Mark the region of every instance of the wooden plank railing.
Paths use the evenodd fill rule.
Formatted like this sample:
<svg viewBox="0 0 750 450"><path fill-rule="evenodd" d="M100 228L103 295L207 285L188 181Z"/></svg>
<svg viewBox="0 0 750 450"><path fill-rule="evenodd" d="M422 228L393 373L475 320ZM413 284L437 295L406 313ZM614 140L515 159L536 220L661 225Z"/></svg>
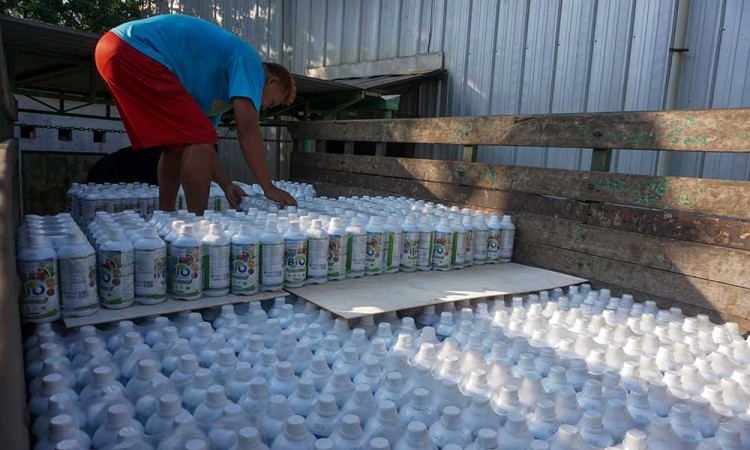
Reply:
<svg viewBox="0 0 750 450"><path fill-rule="evenodd" d="M599 113L588 113L512 116L477 116L417 119L322 121L300 122L291 124L287 127L295 139L439 144L456 144L465 146L490 145L543 147L608 148L631 150L650 150L728 152L750 152L750 109L715 109L711 110L687 110Z"/></svg>

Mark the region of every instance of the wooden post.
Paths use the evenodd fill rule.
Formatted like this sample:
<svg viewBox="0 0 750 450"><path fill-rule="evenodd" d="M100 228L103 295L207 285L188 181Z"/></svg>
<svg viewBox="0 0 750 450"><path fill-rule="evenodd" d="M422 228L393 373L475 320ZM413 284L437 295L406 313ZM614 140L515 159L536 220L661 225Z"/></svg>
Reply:
<svg viewBox="0 0 750 450"><path fill-rule="evenodd" d="M346 141L344 145L344 154L347 155L353 155L354 145L354 141Z"/></svg>
<svg viewBox="0 0 750 450"><path fill-rule="evenodd" d="M377 142L375 148L375 156L381 157L386 156L386 142ZM385 119L392 119L393 114L391 110L386 110L383 114Z"/></svg>
<svg viewBox="0 0 750 450"><path fill-rule="evenodd" d="M612 154L612 148L594 148L592 154L591 167L591 171L609 172Z"/></svg>
<svg viewBox="0 0 750 450"><path fill-rule="evenodd" d="M477 156L477 146L469 145L463 146L462 161L465 162L476 162Z"/></svg>

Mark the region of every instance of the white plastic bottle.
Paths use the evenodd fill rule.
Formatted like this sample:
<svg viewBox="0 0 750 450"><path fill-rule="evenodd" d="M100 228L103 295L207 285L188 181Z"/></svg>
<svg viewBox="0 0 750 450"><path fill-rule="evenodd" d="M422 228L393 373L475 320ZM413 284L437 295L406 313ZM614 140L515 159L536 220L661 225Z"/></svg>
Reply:
<svg viewBox="0 0 750 450"><path fill-rule="evenodd" d="M346 230L341 225L341 218L335 217L331 219L327 232L329 236L329 241L327 250L328 266L328 280L342 280L346 278L346 272L348 248L348 238Z"/></svg>
<svg viewBox="0 0 750 450"><path fill-rule="evenodd" d="M260 287L261 291L278 291L283 288L284 280L284 238L278 231L276 222L268 221L265 225L264 233L260 236Z"/></svg>
<svg viewBox="0 0 750 450"><path fill-rule="evenodd" d="M94 249L86 240L83 234L79 232L69 233L68 242L59 248L58 253L61 303L63 317L79 317L91 315L98 311L99 307L96 278L96 257Z"/></svg>
<svg viewBox="0 0 750 450"><path fill-rule="evenodd" d="M432 270L432 265L433 259L435 230L427 216L422 216L418 226L419 236L420 234L419 241L417 265L417 269L421 271L427 271Z"/></svg>
<svg viewBox="0 0 750 450"><path fill-rule="evenodd" d="M451 262L452 258L453 238L454 230L451 226L447 218L443 217L435 228L434 243L432 263L432 269L435 270L446 271L452 268Z"/></svg>
<svg viewBox="0 0 750 450"><path fill-rule="evenodd" d="M403 231L401 226L395 216L389 216L386 223L383 227L384 233L384 273L397 273L400 269L402 252L403 250ZM387 244L385 241L387 235Z"/></svg>
<svg viewBox="0 0 750 450"><path fill-rule="evenodd" d="M401 249L401 253L400 270L403 272L413 272L417 270L420 239L420 235L414 215L410 214L406 216L405 221L402 227L403 231L403 243Z"/></svg>
<svg viewBox="0 0 750 450"><path fill-rule="evenodd" d="M20 251L17 257L17 270L20 281L21 305L22 315L25 321L37 323L51 322L60 318L61 314L60 305L60 291L56 252L41 234L30 234L29 239L29 244Z"/></svg>
<svg viewBox="0 0 750 450"><path fill-rule="evenodd" d="M499 262L510 262L512 257L514 242L515 230L515 226L512 222L510 215L504 215L501 223L502 231L501 229L500 250L500 255Z"/></svg>
<svg viewBox="0 0 750 450"><path fill-rule="evenodd" d="M384 240L383 235L382 220L381 216L374 215L370 217L370 220L366 228L367 232L366 249L366 254L365 275L378 275L383 273L383 246Z"/></svg>
<svg viewBox="0 0 750 450"><path fill-rule="evenodd" d="M500 222L498 215L493 213L487 223L489 230L487 252L487 262L495 264L500 262L502 247L502 231L503 227Z"/></svg>
<svg viewBox="0 0 750 450"><path fill-rule="evenodd" d="M292 221L288 230L284 237L284 286L291 288L302 287L305 283L307 271L308 247L308 242L307 235L301 231L300 225L299 221Z"/></svg>
<svg viewBox="0 0 750 450"><path fill-rule="evenodd" d="M307 430L304 417L297 415L292 415L287 419L284 432L275 438L271 447L272 450L308 450L313 448L316 439L314 435Z"/></svg>
<svg viewBox="0 0 750 450"><path fill-rule="evenodd" d="M467 236L467 232L461 221L461 216L455 217L450 221L450 225L453 230L451 253L451 268L456 269L464 268L465 263L465 255L466 251L465 247Z"/></svg>
<svg viewBox="0 0 750 450"><path fill-rule="evenodd" d="M465 240L464 251L465 249L464 258L464 267L469 267L474 265L473 258L474 252L473 248L474 238L474 226L470 215L466 215L461 218L463 227L466 231Z"/></svg>
<svg viewBox="0 0 750 450"><path fill-rule="evenodd" d="M228 294L230 289L230 238L224 234L220 224L210 224L209 233L202 239L203 268L203 290L204 294L211 297L222 296Z"/></svg>
<svg viewBox="0 0 750 450"><path fill-rule="evenodd" d="M100 301L102 306L109 309L119 309L129 307L134 302L134 248L131 242L125 238L122 228L113 228L110 232L110 239L100 246L98 257L98 284Z"/></svg>
<svg viewBox="0 0 750 450"><path fill-rule="evenodd" d="M474 229L472 246L473 250L473 265L484 265L487 261L488 240L489 234L489 228L485 221L484 214L480 212L474 218L472 224Z"/></svg>
<svg viewBox="0 0 750 450"><path fill-rule="evenodd" d="M328 280L329 235L322 227L322 221L319 219L312 219L311 226L306 232L308 239L308 270L306 284L325 284Z"/></svg>
<svg viewBox="0 0 750 450"><path fill-rule="evenodd" d="M202 261L201 246L201 241L195 234L195 229L193 225L189 224L183 226L178 237L172 242L171 249L175 264L171 275L173 294L173 299L184 300L195 300L201 297L203 293L202 288L201 265Z"/></svg>
<svg viewBox="0 0 750 450"><path fill-rule="evenodd" d="M367 243L367 234L363 227L361 218L357 217L352 217L350 224L346 229L347 237L346 278L356 278L363 277L365 274Z"/></svg>
<svg viewBox="0 0 750 450"><path fill-rule="evenodd" d="M143 232L143 238L137 241L134 246L135 262L135 298L138 303L149 305L162 303L166 297L166 245L160 237L154 227L146 227Z"/></svg>
<svg viewBox="0 0 750 450"><path fill-rule="evenodd" d="M234 235L231 239L231 290L234 295L251 295L256 294L259 290L259 269L257 260L259 243L258 239L252 232L252 227L249 225L241 225L239 233Z"/></svg>

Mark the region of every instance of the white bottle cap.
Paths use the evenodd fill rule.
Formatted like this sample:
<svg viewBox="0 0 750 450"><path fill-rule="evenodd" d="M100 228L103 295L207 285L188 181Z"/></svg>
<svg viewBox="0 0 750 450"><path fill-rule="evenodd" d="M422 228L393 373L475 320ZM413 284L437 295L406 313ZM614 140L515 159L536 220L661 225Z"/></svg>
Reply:
<svg viewBox="0 0 750 450"><path fill-rule="evenodd" d="M347 414L342 417L340 424L340 433L342 437L349 439L355 439L359 437L362 433L362 429L360 420L358 416L351 414Z"/></svg>
<svg viewBox="0 0 750 450"><path fill-rule="evenodd" d="M143 340L139 332L131 331L125 334L125 345L131 347L133 347L143 342Z"/></svg>
<svg viewBox="0 0 750 450"><path fill-rule="evenodd" d="M285 431L285 435L291 440L298 440L305 437L308 432L305 423L305 418L299 415L292 415L287 419Z"/></svg>
<svg viewBox="0 0 750 450"><path fill-rule="evenodd" d="M259 377L255 377L250 380L248 390L249 394L254 398L258 398L267 397L269 394L269 390L268 385L265 378Z"/></svg>
<svg viewBox="0 0 750 450"><path fill-rule="evenodd" d="M209 448L208 443L202 439L191 439L185 443L185 445L184 449L187 450L208 450Z"/></svg>
<svg viewBox="0 0 750 450"><path fill-rule="evenodd" d="M42 391L44 395L48 397L56 393L61 392L65 390L67 386L64 378L60 374L56 373L50 373L52 374L45 375L42 379Z"/></svg>
<svg viewBox="0 0 750 450"><path fill-rule="evenodd" d="M211 385L207 390L205 394L205 402L207 406L214 408L222 406L228 401L226 395L224 387L220 385Z"/></svg>
<svg viewBox="0 0 750 450"><path fill-rule="evenodd" d="M338 411L336 401L333 395L327 394L321 394L315 404L316 412L317 410L318 414L324 417L335 415Z"/></svg>
<svg viewBox="0 0 750 450"><path fill-rule="evenodd" d="M49 425L49 435L51 440L56 441L60 441L65 439L72 438L75 436L77 429L73 417L67 414L62 414L51 418Z"/></svg>
<svg viewBox="0 0 750 450"><path fill-rule="evenodd" d="M238 443L237 448L243 450L250 450L260 448L261 444L260 434L258 430L254 427L244 427L239 430L238 436Z"/></svg>
<svg viewBox="0 0 750 450"><path fill-rule="evenodd" d="M335 450L335 446L333 441L327 438L320 438L322 439L317 439L314 443L313 450Z"/></svg>
<svg viewBox="0 0 750 450"><path fill-rule="evenodd" d="M157 367L155 362L151 359L146 359L138 361L137 374L138 379L150 379L155 375L157 371Z"/></svg>
<svg viewBox="0 0 750 450"><path fill-rule="evenodd" d="M219 364L225 366L229 366L234 364L238 361L234 352L231 348L226 347L220 349L218 353L218 360Z"/></svg>
<svg viewBox="0 0 750 450"><path fill-rule="evenodd" d="M161 396L158 403L157 409L159 414L163 417L169 417L174 416L181 411L181 399L177 394L173 393L168 393Z"/></svg>
<svg viewBox="0 0 750 450"><path fill-rule="evenodd" d="M496 431L490 428L481 428L477 433L475 444L478 449L494 449L498 447L498 436Z"/></svg>
<svg viewBox="0 0 750 450"><path fill-rule="evenodd" d="M84 450L79 441L75 439L66 439L56 443L55 450Z"/></svg>
<svg viewBox="0 0 750 450"><path fill-rule="evenodd" d="M368 450L390 450L390 445L388 440L382 437L377 437L370 440L368 446Z"/></svg>
<svg viewBox="0 0 750 450"><path fill-rule="evenodd" d="M131 419L127 406L123 404L116 404L111 406L107 409L106 418L106 424L107 428L114 429L120 429L126 426L130 423Z"/></svg>
<svg viewBox="0 0 750 450"><path fill-rule="evenodd" d="M449 429L457 429L461 427L460 412L461 412L459 408L452 405L450 405L443 408L441 419L442 424Z"/></svg>
<svg viewBox="0 0 750 450"><path fill-rule="evenodd" d="M114 378L113 372L111 368L107 366L101 366L94 368L92 380L95 386L103 386L108 384L112 382Z"/></svg>

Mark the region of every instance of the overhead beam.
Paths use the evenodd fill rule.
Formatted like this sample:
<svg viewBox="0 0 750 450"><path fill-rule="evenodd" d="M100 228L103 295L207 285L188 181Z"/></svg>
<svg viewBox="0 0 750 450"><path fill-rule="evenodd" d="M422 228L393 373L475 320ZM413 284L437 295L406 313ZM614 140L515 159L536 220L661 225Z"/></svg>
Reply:
<svg viewBox="0 0 750 450"><path fill-rule="evenodd" d="M330 80L336 80L349 78L372 77L387 75L401 75L414 74L442 69L443 67L443 53L428 53L413 56L380 60L376 61L368 61L352 64L347 64L314 68L307 69L305 74L310 77L319 78Z"/></svg>
<svg viewBox="0 0 750 450"><path fill-rule="evenodd" d="M289 129L294 139L316 139L323 140L445 144L472 145L490 145L550 147L597 148L750 153L750 109L714 109L710 110L687 110L504 116L479 116L384 120L353 120L290 124Z"/></svg>

